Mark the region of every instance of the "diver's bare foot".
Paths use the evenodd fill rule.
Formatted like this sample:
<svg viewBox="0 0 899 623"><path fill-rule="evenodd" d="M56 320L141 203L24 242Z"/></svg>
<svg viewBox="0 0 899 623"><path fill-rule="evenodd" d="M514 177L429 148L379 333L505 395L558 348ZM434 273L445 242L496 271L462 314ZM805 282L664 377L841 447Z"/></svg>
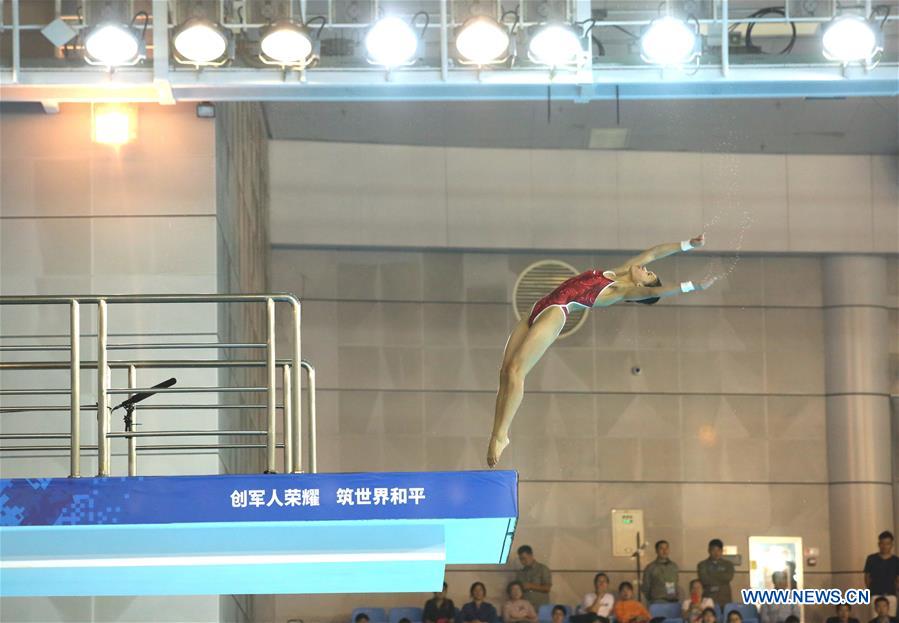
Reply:
<svg viewBox="0 0 899 623"><path fill-rule="evenodd" d="M508 437L502 439L496 436L491 436L488 447L487 460L488 466L492 468L496 466L505 448L509 445L510 441Z"/></svg>

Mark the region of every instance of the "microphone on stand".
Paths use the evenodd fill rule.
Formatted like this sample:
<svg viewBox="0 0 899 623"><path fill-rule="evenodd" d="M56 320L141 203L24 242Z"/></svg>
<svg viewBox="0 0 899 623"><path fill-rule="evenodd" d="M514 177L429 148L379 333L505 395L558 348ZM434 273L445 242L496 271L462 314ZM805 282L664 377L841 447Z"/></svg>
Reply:
<svg viewBox="0 0 899 623"><path fill-rule="evenodd" d="M158 392L147 391L135 394L112 409L114 411L120 408L131 409L135 404L152 396ZM177 380L173 377L154 386L149 389L161 389L170 387L176 384Z"/></svg>

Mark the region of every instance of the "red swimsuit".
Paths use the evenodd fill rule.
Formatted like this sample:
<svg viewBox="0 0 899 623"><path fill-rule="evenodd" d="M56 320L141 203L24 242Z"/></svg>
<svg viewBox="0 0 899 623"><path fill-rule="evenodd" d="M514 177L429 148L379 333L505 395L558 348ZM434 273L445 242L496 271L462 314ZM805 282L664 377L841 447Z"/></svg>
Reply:
<svg viewBox="0 0 899 623"><path fill-rule="evenodd" d="M528 326L532 326L534 322L541 313L550 307L557 306L561 308L567 320L569 314L572 309L592 307L597 298L614 280L605 275L615 275L610 271L604 271L590 270L570 278L563 282L551 292L536 302L528 319Z"/></svg>

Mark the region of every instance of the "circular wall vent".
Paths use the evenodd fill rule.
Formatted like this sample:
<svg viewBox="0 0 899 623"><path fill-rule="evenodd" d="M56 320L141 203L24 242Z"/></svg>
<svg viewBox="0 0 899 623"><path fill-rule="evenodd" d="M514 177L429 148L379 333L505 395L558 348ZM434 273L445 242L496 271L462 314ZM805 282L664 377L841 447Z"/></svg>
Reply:
<svg viewBox="0 0 899 623"><path fill-rule="evenodd" d="M534 305L538 300L549 293L564 281L581 273L572 266L564 262L555 260L544 260L533 263L523 270L516 280L513 291L513 304L517 320L529 316ZM573 334L580 328L587 316L589 310L579 309L571 312L558 337L563 338Z"/></svg>

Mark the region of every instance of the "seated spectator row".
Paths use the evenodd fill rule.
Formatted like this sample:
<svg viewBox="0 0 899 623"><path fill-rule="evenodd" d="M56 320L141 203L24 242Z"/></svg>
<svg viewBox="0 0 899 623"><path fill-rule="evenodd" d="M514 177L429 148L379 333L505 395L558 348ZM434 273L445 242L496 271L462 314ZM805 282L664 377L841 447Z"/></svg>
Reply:
<svg viewBox="0 0 899 623"><path fill-rule="evenodd" d="M427 620L436 623L469 623L474 620L483 623L506 623L506 619L498 616L494 607L490 604L481 600L482 605L489 607L492 611L484 610L488 615L481 618L466 618L466 608L461 609L453 607L452 616L435 619L424 619L425 609L414 607L397 607L386 611L382 608L372 607L357 608L353 611L351 623L423 623ZM539 623L571 623L594 620L588 613L582 612L582 605L573 606L546 604L537 608L535 621ZM752 605L728 604L723 611L727 623L758 623L759 617L756 607ZM686 623L677 610L678 604L651 604L648 613L648 620L657 623ZM709 620L701 619L702 623L714 623L722 620L722 610L716 606L710 607L712 618ZM611 623L619 623L619 619L614 615L607 617L598 616L595 620ZM470 602L467 607L476 602ZM508 621L515 621L514 617Z"/></svg>
<svg viewBox="0 0 899 623"><path fill-rule="evenodd" d="M549 594L552 587L551 572L547 566L536 561L531 546L523 545L516 550L522 567L516 574L516 579L507 586L506 599L500 611L486 600L486 588L482 582L472 583L469 593L472 600L459 609L447 595L447 583L421 608L393 608L389 615L381 608L356 609L352 623L529 623L798 623L802 611L796 604L768 604L757 610L755 606L733 603L730 583L734 576L734 564L723 556L723 541L713 538L708 544L709 556L697 564L697 578L689 583L689 594L685 599L679 584L680 572L677 564L669 558L669 543L662 539L655 543L656 558L644 569L639 596L630 582L621 582L617 594L611 592L609 576L601 572L594 575L594 591L586 594L581 604L573 608L551 604ZM878 537L878 552L868 557L865 564L865 585L871 591L872 603L876 616L870 623L895 623L896 592L899 587L899 558L893 554L893 534L885 530ZM770 576L774 588L781 590L796 588L795 566L788 566ZM850 616L851 608L842 604L826 623L859 623L859 619Z"/></svg>

